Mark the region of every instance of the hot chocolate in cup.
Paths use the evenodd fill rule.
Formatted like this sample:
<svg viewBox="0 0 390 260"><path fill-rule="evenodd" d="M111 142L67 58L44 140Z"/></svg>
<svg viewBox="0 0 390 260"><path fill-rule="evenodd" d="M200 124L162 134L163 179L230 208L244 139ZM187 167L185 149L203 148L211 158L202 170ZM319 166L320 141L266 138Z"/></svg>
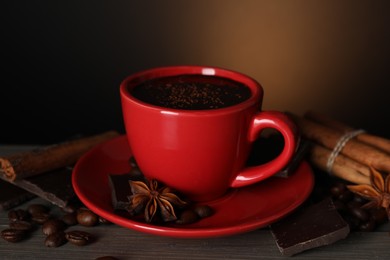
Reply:
<svg viewBox="0 0 390 260"><path fill-rule="evenodd" d="M272 176L285 167L292 158L296 148L298 135L296 126L284 113L277 111L261 111L263 90L261 85L251 77L236 71L214 67L190 66L173 66L154 68L133 74L124 79L120 86L122 110L127 139L133 156L142 172L150 179L155 179L185 195L193 201L210 201L221 197L231 189L253 184ZM253 143L260 135L263 130L271 127L281 133L284 139L284 148L276 158L262 165L245 167Z"/></svg>

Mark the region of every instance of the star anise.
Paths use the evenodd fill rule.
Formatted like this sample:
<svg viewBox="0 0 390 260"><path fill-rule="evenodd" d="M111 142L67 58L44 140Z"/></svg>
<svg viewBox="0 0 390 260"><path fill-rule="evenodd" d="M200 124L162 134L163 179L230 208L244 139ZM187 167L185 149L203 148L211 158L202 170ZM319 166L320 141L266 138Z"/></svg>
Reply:
<svg viewBox="0 0 390 260"><path fill-rule="evenodd" d="M179 198L170 187L165 186L159 187L160 185L157 180L153 180L148 181L147 179L145 182L141 181L129 181L132 193L129 197L130 205L127 210L133 215L137 215L142 213L144 210L144 215L145 221L149 223L152 222L156 215L157 214L161 214L162 220L166 222L176 220L177 218L174 207L184 207L187 203Z"/></svg>
<svg viewBox="0 0 390 260"><path fill-rule="evenodd" d="M347 186L349 190L369 200L367 204L363 205L363 208L369 208L378 207L376 208L382 207L386 209L387 214L390 220L390 174L387 174L386 178L384 179L381 173L372 167L370 167L370 185L366 184L355 185L351 185Z"/></svg>

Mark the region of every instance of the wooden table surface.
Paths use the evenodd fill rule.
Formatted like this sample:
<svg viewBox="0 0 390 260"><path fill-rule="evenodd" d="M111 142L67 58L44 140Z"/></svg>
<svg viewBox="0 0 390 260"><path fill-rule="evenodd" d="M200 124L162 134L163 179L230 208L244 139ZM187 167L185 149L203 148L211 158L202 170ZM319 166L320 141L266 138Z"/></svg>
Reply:
<svg viewBox="0 0 390 260"><path fill-rule="evenodd" d="M102 256L114 256L120 259L241 259L287 259L288 257L282 256L277 247L268 227L243 234L217 238L203 239L180 239L155 236L124 228L113 224L90 227L77 226L75 229L88 231L97 237L96 241L86 246L76 246L69 243L57 248L49 248L44 245L45 236L39 229L34 231L29 239L16 243L10 243L0 238L0 259L95 259ZM353 232L345 239L330 245L312 249L293 256L293 259L352 259L356 260L377 259L390 259L390 224L386 224L373 232ZM0 146L0 155L7 154L26 149L30 150L31 146ZM2 230L8 227L7 211L0 211L0 229ZM44 200L37 198L17 207L25 209L32 203L48 203ZM53 207L53 214L63 214L60 209Z"/></svg>

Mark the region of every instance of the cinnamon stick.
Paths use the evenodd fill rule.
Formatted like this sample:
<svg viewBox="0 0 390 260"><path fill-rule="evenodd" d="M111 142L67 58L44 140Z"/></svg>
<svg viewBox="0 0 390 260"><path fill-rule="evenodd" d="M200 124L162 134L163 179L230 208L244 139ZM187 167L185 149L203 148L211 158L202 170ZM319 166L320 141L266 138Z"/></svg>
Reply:
<svg viewBox="0 0 390 260"><path fill-rule="evenodd" d="M321 113L313 111L309 111L303 116L306 118L313 121L324 125L344 133L349 132L356 130L352 127L348 125L337 120L331 118ZM377 136L367 133L362 133L358 135L357 134L356 139L360 141L378 148L390 154L390 140L382 137Z"/></svg>
<svg viewBox="0 0 390 260"><path fill-rule="evenodd" d="M341 155L336 157L331 170L332 175L356 184L370 184L369 173L369 168L362 164L348 158L348 157ZM323 171L327 171L327 161L332 151L326 148L316 144L313 144L311 147L310 157L309 158L313 164Z"/></svg>
<svg viewBox="0 0 390 260"><path fill-rule="evenodd" d="M0 157L0 174L7 180L12 182L17 179L20 179L39 174L63 167L73 165L83 154L96 145L119 135L119 133L115 131L109 131L97 135L52 145L26 152L14 154L6 157Z"/></svg>
<svg viewBox="0 0 390 260"><path fill-rule="evenodd" d="M336 120L324 114L315 111L309 110L311 111L307 111L304 115L305 118L321 124L344 133L349 132L355 130L355 129L342 122Z"/></svg>
<svg viewBox="0 0 390 260"><path fill-rule="evenodd" d="M390 173L390 156L389 154L370 145L361 142L353 138L347 142L343 148L340 153L367 166L371 166L379 170L385 171ZM319 144L329 149L333 150L342 136L343 136L343 133L312 121L305 118L290 114L291 117L296 123L300 128L303 136L310 140L314 141Z"/></svg>

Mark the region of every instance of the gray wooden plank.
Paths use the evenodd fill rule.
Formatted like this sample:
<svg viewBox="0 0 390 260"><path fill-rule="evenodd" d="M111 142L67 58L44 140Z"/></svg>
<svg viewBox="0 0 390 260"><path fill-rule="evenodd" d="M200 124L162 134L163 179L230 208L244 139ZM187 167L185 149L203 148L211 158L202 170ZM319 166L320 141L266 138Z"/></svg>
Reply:
<svg viewBox="0 0 390 260"><path fill-rule="evenodd" d="M34 231L29 239L18 243L9 243L0 239L0 259L94 259L100 256L110 255L123 259L249 259L287 259L278 250L269 229L265 228L242 234L226 237L203 239L183 239L155 236L124 228L116 225L111 224L92 227L75 226L68 229L76 229L88 231L97 237L97 241L84 247L79 247L69 243L57 248L49 248L44 246L43 242L45 237L40 229ZM365 233L351 233L347 239L339 241L331 245L309 250L296 255L293 259L352 259L356 260L371 259L390 259L389 243L390 243L389 229L381 231ZM3 211L0 215L0 228L4 230L8 225L7 212ZM37 198L17 208L25 208L32 203L46 203L41 198ZM64 214L56 207L52 213L57 216Z"/></svg>

